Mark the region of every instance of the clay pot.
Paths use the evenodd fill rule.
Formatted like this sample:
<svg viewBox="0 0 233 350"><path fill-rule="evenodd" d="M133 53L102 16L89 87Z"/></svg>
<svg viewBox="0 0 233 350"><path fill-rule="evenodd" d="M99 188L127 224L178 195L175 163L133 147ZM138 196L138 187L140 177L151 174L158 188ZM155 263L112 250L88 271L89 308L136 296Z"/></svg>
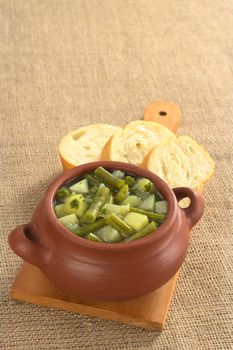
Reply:
<svg viewBox="0 0 233 350"><path fill-rule="evenodd" d="M46 276L62 289L73 295L83 298L92 298L106 300L123 300L137 297L153 291L160 287L173 277L181 266L187 253L189 238L189 232L203 214L204 202L202 195L188 188L177 188L172 190L161 178L146 170L133 165L119 162L107 162L103 161L81 165L66 172L56 178L48 188L42 200L35 211L30 223L19 226L10 233L9 243L14 252L28 262L40 268ZM55 195L58 189L67 182L89 171L93 170L100 165L108 169L120 169L150 179L168 202L168 214L163 224L153 233L139 240L126 243L109 244L92 242L75 235L58 222L53 210L53 203ZM183 209L178 206L178 201L188 196L191 201L189 208Z"/></svg>

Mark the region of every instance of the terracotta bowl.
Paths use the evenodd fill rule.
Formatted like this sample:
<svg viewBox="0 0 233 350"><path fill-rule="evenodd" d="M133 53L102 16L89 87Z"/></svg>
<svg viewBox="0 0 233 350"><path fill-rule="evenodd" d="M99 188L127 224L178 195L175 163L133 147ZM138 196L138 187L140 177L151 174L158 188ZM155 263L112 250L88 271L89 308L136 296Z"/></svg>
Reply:
<svg viewBox="0 0 233 350"><path fill-rule="evenodd" d="M72 169L59 176L51 183L33 215L30 223L19 226L12 231L9 236L9 243L14 252L28 262L40 268L46 276L62 289L72 295L83 298L90 298L106 300L124 300L137 297L153 291L160 287L173 277L181 266L187 253L189 238L189 232L203 214L204 202L202 195L188 188L177 188L172 190L161 178L146 170L133 165L119 162L103 162L85 164ZM58 189L67 182L77 177L81 177L85 173L93 170L100 165L108 169L117 169L150 179L168 202L168 212L164 223L153 233L139 240L126 243L109 244L92 242L77 236L61 225L54 214L53 205L55 195ZM189 207L185 209L179 208L178 201L188 196L191 202Z"/></svg>

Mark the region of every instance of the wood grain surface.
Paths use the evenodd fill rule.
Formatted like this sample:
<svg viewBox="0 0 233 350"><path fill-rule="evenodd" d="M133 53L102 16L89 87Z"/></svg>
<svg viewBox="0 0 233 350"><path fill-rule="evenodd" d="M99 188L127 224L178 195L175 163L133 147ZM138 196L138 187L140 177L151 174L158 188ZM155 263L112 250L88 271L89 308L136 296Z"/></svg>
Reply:
<svg viewBox="0 0 233 350"><path fill-rule="evenodd" d="M49 280L43 274L40 269L28 263L24 262L16 277L11 289L10 294L11 298L35 304L62 309L68 311L102 318L115 321L153 329L160 331L163 329L171 300L175 287L178 273L166 284L154 292L146 295L139 298L126 301L112 302L107 302L92 300L83 300L71 296L58 288Z"/></svg>

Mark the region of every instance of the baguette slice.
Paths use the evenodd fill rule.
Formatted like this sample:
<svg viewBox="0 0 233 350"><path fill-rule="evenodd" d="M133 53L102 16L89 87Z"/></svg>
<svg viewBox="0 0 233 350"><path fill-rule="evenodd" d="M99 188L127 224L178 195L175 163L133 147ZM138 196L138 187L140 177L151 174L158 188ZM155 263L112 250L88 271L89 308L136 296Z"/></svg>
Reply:
<svg viewBox="0 0 233 350"><path fill-rule="evenodd" d="M110 137L116 133L121 131L122 129L119 127L106 124L94 124L87 126L83 127L69 133L63 137L58 146L60 158L64 169L66 170L74 167L81 164L92 162L100 160L100 157L102 149Z"/></svg>
<svg viewBox="0 0 233 350"><path fill-rule="evenodd" d="M141 165L145 157L151 149L160 144L161 142L170 138L175 139L175 134L162 125L158 123L152 122L138 121L134 121L126 125L124 129L113 135L104 147L101 156L101 160L121 161L138 165Z"/></svg>
<svg viewBox="0 0 233 350"><path fill-rule="evenodd" d="M214 172L214 162L208 153L204 150L205 149L194 141L194 140L187 136L181 136L174 139L167 140L154 149L148 154L143 163L144 167L151 171L163 179L172 187L179 187L181 186L190 187L199 191L203 188L204 184L210 179Z"/></svg>

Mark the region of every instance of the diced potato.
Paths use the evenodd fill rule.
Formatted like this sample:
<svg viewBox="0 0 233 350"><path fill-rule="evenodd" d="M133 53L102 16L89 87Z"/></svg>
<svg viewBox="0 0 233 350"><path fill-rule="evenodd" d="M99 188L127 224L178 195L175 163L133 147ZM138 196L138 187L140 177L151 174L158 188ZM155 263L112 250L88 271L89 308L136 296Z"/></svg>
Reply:
<svg viewBox="0 0 233 350"><path fill-rule="evenodd" d="M163 200L165 201L157 201L155 204L155 212L159 213L163 213L165 214L167 213L168 205L167 201Z"/></svg>
<svg viewBox="0 0 233 350"><path fill-rule="evenodd" d="M64 211L64 206L66 205L62 204L59 204L55 206L54 209L57 217L59 218L66 215Z"/></svg>
<svg viewBox="0 0 233 350"><path fill-rule="evenodd" d="M116 178L124 179L125 175L125 173L120 170L114 170L112 173L113 176L118 177Z"/></svg>
<svg viewBox="0 0 233 350"><path fill-rule="evenodd" d="M139 206L140 209L151 211L154 211L155 203L155 195L151 195L144 200L142 202Z"/></svg>
<svg viewBox="0 0 233 350"><path fill-rule="evenodd" d="M100 188L106 187L104 183L100 183L99 185L99 189Z"/></svg>
<svg viewBox="0 0 233 350"><path fill-rule="evenodd" d="M107 216L112 213L117 214L115 215L125 216L129 211L130 206L129 204L125 205L118 205L112 204L106 203L108 204L105 204L101 211L101 216Z"/></svg>
<svg viewBox="0 0 233 350"><path fill-rule="evenodd" d="M108 243L116 243L122 241L123 239L119 232L110 225L107 225L105 226L97 231L96 230L96 235L105 242Z"/></svg>
<svg viewBox="0 0 233 350"><path fill-rule="evenodd" d="M63 225L69 229L73 229L72 228L75 224L75 228L78 227L78 221L79 223L78 219L75 214L70 214L59 218L58 221L63 224Z"/></svg>
<svg viewBox="0 0 233 350"><path fill-rule="evenodd" d="M132 207L138 207L140 205L141 201L142 200L138 197L134 195L132 195L128 197L121 203L124 205L128 204Z"/></svg>
<svg viewBox="0 0 233 350"><path fill-rule="evenodd" d="M131 212L127 214L124 219L124 222L137 231L141 230L144 227L149 223L148 217L146 215L138 214L140 213Z"/></svg>
<svg viewBox="0 0 233 350"><path fill-rule="evenodd" d="M74 192L84 194L88 193L89 190L88 183L87 179L84 179L80 181L70 187L70 190Z"/></svg>
<svg viewBox="0 0 233 350"><path fill-rule="evenodd" d="M85 236L85 238L91 241L98 242L100 243L103 242L99 237L91 232L90 234L89 232L89 234Z"/></svg>
<svg viewBox="0 0 233 350"><path fill-rule="evenodd" d="M143 178L139 180L138 180L136 184L135 184L133 188L139 190L150 192L151 188L152 190L153 184L149 179Z"/></svg>

